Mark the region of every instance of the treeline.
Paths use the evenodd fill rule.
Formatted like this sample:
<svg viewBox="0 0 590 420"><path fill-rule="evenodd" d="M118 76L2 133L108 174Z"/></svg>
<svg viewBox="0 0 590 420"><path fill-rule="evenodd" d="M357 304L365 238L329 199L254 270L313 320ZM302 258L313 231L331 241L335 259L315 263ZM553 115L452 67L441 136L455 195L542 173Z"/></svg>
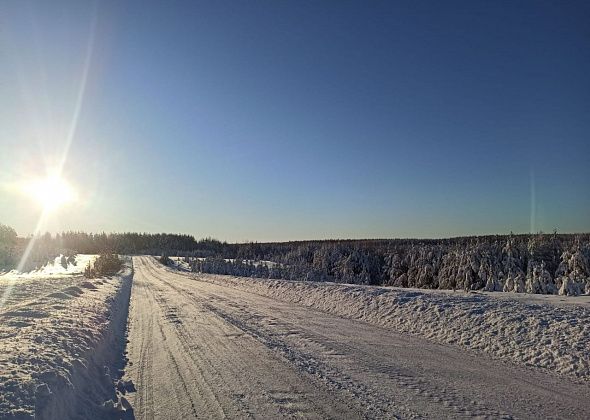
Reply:
<svg viewBox="0 0 590 420"><path fill-rule="evenodd" d="M61 248L55 241L55 238L48 234L38 236L34 238L30 237L26 238L18 237L16 231L12 228L6 225L0 224L0 272L7 271L12 269L19 268L23 271L28 271L39 268L54 260L57 256L62 255L62 265L67 266L74 258L75 252Z"/></svg>
<svg viewBox="0 0 590 420"><path fill-rule="evenodd" d="M143 254L160 255L164 253L171 255L189 255L204 257L222 254L229 245L210 238L196 240L192 235L176 234L120 233L102 233L68 232L52 235L48 233L24 238L18 236L13 228L0 224L0 270L7 270L16 268L27 248L27 257L22 266L23 271L31 270L42 266L59 255L92 254L125 254L132 255Z"/></svg>
<svg viewBox="0 0 590 420"><path fill-rule="evenodd" d="M299 242L230 244L209 238L197 240L192 235L132 233L95 234L80 232L65 232L57 235L46 234L35 238L30 250L26 268L30 269L60 254L143 254L186 257L192 270L201 272L299 280L328 281L361 284L427 288L573 294L590 293L590 234L550 234L500 235L427 240L409 239L303 241ZM0 271L15 266L32 238L18 238L13 229L0 224Z"/></svg>
<svg viewBox="0 0 590 420"><path fill-rule="evenodd" d="M226 259L218 257L198 258L184 257L185 262L189 264L191 271L196 272L210 273L251 277L279 279L305 279L305 272L299 272L297 276L294 271L298 267L292 266L285 266L265 261L256 261L236 259ZM169 262L163 264L172 265Z"/></svg>
<svg viewBox="0 0 590 420"><path fill-rule="evenodd" d="M18 240L16 231L12 228L6 225L0 224L0 270L11 269L18 263L18 255L17 248Z"/></svg>
<svg viewBox="0 0 590 420"><path fill-rule="evenodd" d="M170 255L189 255L205 257L223 254L230 245L210 238L198 240L190 235L159 233L155 234L147 233L101 233L67 232L52 235L47 233L33 237L18 237L14 229L0 223L0 271L6 271L17 267L20 261L24 272L41 267L61 254L68 256L79 254L120 254L135 255L139 254L160 255L164 253ZM26 251L27 259L22 258Z"/></svg>
<svg viewBox="0 0 590 420"><path fill-rule="evenodd" d="M533 235L506 235L458 238L435 240L408 240L322 241L279 243L254 243L234 245L229 248L230 259L219 256L190 260L192 270L201 272L287 279L342 282L346 283L439 289L481 290L574 295L590 292L590 234L573 235L537 234ZM271 261L276 264L272 269L264 265L248 263L248 261Z"/></svg>
<svg viewBox="0 0 590 420"><path fill-rule="evenodd" d="M96 234L81 232L65 232L52 237L55 246L64 249L72 250L78 253L89 254L98 254L106 252L111 252L119 254L148 254L157 255L162 253L179 254L201 250L202 256L212 255L217 252L221 243L212 239L205 239L198 241L191 235L161 233L157 234L141 233L100 233Z"/></svg>

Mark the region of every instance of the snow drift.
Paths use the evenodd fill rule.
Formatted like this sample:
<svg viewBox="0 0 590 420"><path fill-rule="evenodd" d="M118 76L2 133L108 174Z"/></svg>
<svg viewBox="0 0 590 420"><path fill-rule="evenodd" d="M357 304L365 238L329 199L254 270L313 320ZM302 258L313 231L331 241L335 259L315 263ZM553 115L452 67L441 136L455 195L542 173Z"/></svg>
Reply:
<svg viewBox="0 0 590 420"><path fill-rule="evenodd" d="M43 419L123 417L125 401L117 391L117 381L121 376L120 370L124 365L125 334L132 278L132 262L128 261L119 276L89 280L79 276L55 279L21 278L10 285L17 298L7 300L5 306L0 309L0 418L13 419L38 418ZM0 281L0 289L9 287L7 278Z"/></svg>

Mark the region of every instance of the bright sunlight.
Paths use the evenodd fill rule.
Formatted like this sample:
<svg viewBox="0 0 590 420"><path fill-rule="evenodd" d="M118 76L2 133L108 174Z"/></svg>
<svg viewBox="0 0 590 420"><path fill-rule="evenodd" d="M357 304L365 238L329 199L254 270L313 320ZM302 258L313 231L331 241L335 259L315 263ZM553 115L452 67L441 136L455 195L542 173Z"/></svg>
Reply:
<svg viewBox="0 0 590 420"><path fill-rule="evenodd" d="M75 200L76 196L75 192L69 183L60 176L48 176L47 178L35 180L26 183L24 187L24 193L43 207L44 211L53 211Z"/></svg>

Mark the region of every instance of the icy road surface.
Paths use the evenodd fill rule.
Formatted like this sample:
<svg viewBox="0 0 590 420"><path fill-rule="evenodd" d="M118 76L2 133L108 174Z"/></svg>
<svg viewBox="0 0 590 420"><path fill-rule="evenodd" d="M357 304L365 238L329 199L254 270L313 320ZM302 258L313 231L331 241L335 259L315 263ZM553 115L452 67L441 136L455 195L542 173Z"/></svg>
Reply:
<svg viewBox="0 0 590 420"><path fill-rule="evenodd" d="M195 276L166 269L150 257L136 257L130 310L127 379L132 379L138 392L127 395L137 419L168 418L277 418L292 417L315 418L463 418L586 418L590 412L590 390L588 385L574 383L565 378L489 359L482 355L408 336L374 325L330 315L301 306L276 300L229 287L198 280Z"/></svg>

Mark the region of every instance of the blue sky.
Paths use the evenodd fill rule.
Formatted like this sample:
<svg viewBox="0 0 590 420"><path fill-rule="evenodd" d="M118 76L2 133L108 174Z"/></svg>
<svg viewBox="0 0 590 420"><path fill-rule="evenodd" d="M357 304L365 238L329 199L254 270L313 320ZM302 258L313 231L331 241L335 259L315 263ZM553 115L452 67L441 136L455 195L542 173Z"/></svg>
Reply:
<svg viewBox="0 0 590 420"><path fill-rule="evenodd" d="M0 2L0 149L0 221L27 235L34 230L41 210L11 187L26 175L42 173L68 151L62 174L80 193L80 200L51 214L47 230L182 232L232 241L388 237L440 237L476 234L539 231L590 231L590 26L590 7L587 2L392 2L320 2L290 1L246 2L23 2Z"/></svg>

